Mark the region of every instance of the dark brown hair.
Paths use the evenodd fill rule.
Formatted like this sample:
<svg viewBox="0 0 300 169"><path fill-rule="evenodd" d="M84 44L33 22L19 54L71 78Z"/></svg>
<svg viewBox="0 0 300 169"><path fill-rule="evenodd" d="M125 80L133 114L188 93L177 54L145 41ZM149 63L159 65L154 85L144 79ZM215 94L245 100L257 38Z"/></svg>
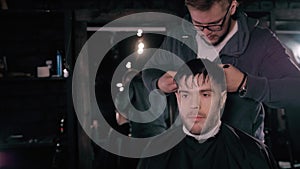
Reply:
<svg viewBox="0 0 300 169"><path fill-rule="evenodd" d="M185 5L194 7L194 8L205 11L210 9L213 4L215 3L219 3L223 5L227 4L227 1L230 5L232 1L233 0L185 0Z"/></svg>
<svg viewBox="0 0 300 169"><path fill-rule="evenodd" d="M178 86L180 86L180 81L184 76L188 77L192 75L195 76L198 74L203 74L203 84L205 80L208 77L218 85L221 87L221 91L225 91L226 89L225 76L222 68L217 64L206 59L200 59L196 58L198 59L193 59L189 61L180 67L177 72L174 78L174 79Z"/></svg>

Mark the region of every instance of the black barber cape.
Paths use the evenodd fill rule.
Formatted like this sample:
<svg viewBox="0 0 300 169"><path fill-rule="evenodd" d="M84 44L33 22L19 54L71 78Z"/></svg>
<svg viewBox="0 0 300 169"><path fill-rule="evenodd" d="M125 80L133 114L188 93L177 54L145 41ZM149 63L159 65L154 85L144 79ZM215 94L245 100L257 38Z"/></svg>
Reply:
<svg viewBox="0 0 300 169"><path fill-rule="evenodd" d="M187 136L173 148L159 155L142 159L141 160L138 166L139 169L277 169L276 163L264 144L243 132L233 128L225 124L222 124L217 135L207 140L203 143L199 143L194 137Z"/></svg>

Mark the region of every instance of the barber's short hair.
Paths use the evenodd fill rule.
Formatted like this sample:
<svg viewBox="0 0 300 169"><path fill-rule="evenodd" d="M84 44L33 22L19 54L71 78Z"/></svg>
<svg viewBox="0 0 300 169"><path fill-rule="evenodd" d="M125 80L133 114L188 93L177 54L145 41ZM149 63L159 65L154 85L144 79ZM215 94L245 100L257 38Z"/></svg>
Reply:
<svg viewBox="0 0 300 169"><path fill-rule="evenodd" d="M215 82L215 84L219 85L221 89L221 91L225 91L226 89L225 77L223 69L214 62L212 62L206 59L194 59L189 61L188 62L179 68L174 78L178 86L180 85L179 83L181 79L185 76L188 77L192 75L192 76L196 76L198 74L203 74L203 80L205 80L208 76L210 80Z"/></svg>
<svg viewBox="0 0 300 169"><path fill-rule="evenodd" d="M228 1L229 5L232 1L233 0L185 0L185 4L193 7L197 9L205 11L210 9L213 4L216 3L223 3L225 4L226 2L226 5Z"/></svg>

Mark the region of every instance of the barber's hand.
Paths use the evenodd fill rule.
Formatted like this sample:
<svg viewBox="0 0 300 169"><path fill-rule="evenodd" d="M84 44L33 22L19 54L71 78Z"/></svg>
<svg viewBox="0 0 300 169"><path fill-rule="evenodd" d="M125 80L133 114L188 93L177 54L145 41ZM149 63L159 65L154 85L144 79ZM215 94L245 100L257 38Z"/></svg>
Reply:
<svg viewBox="0 0 300 169"><path fill-rule="evenodd" d="M223 69L226 77L227 88L227 92L235 92L237 91L239 86L243 79L244 75L244 73L240 71L240 70L233 66L229 64L222 64L220 65ZM247 81L243 82L246 83L246 82Z"/></svg>
<svg viewBox="0 0 300 169"><path fill-rule="evenodd" d="M116 112L116 120L118 125L121 125L126 123L129 122L125 115L121 114L123 113Z"/></svg>
<svg viewBox="0 0 300 169"><path fill-rule="evenodd" d="M164 74L164 75L159 78L158 83L157 85L159 89L166 93L171 93L176 91L177 89L177 85L171 74L167 73Z"/></svg>

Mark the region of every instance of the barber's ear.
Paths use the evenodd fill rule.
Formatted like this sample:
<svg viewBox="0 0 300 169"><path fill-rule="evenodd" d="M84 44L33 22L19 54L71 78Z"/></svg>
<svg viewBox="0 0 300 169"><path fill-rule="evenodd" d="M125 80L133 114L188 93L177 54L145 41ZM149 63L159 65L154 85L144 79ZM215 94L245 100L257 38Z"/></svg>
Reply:
<svg viewBox="0 0 300 169"><path fill-rule="evenodd" d="M233 0L231 4L231 6L230 15L234 15L238 6L239 6L239 3L235 0Z"/></svg>

